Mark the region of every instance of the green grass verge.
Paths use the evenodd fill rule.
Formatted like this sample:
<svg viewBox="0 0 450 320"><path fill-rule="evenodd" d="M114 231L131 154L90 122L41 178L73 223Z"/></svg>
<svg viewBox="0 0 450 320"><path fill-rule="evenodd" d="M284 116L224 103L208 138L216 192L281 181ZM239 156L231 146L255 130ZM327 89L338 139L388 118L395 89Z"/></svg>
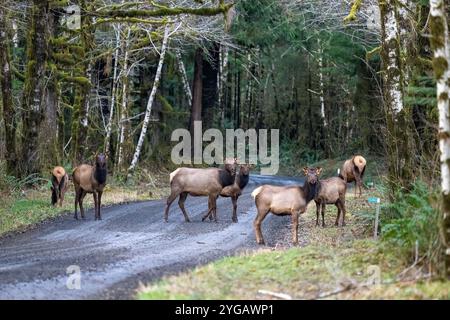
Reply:
<svg viewBox="0 0 450 320"><path fill-rule="evenodd" d="M450 282L433 279L422 280L424 272L418 268L408 268L405 257L399 252L398 247L382 242L371 240L370 235L372 231L367 219L361 217L360 212L374 211L363 199L355 199L348 193L348 213L347 226L341 229L331 226L335 217L335 209L328 206L326 220L328 228L315 228L315 206L310 205L300 224L299 238L308 240L304 247L287 247L280 249L264 248L221 259L217 261L174 276L169 276L140 288L136 298L140 299L270 299L275 297L260 292L260 290L286 294L296 299L450 299Z"/></svg>

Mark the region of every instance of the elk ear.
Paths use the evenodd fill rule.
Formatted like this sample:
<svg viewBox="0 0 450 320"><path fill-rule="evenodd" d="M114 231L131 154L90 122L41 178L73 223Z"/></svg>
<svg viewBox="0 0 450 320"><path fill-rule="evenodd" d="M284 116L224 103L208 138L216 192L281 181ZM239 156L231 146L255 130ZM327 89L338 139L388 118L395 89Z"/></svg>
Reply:
<svg viewBox="0 0 450 320"><path fill-rule="evenodd" d="M303 170L304 175L306 176L308 173L308 167L304 167Z"/></svg>
<svg viewBox="0 0 450 320"><path fill-rule="evenodd" d="M317 175L320 175L323 169L324 168L318 167L317 166L316 171Z"/></svg>

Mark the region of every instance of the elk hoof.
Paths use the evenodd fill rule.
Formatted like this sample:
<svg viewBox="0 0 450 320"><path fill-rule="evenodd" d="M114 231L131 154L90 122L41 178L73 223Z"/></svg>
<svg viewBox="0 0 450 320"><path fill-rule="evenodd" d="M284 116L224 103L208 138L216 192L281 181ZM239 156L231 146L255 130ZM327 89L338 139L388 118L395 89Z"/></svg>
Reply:
<svg viewBox="0 0 450 320"><path fill-rule="evenodd" d="M256 242L258 243L257 244L261 245L265 245L265 244L264 240L260 240Z"/></svg>
<svg viewBox="0 0 450 320"><path fill-rule="evenodd" d="M322 227L325 228L325 223L324 224L323 222Z"/></svg>
<svg viewBox="0 0 450 320"><path fill-rule="evenodd" d="M232 220L232 222L237 223L238 221L239 220L235 217L233 217Z"/></svg>
<svg viewBox="0 0 450 320"><path fill-rule="evenodd" d="M190 219L185 219L186 224L187 223L190 223L191 222Z"/></svg>
<svg viewBox="0 0 450 320"><path fill-rule="evenodd" d="M298 241L293 241L293 245L296 246L298 245Z"/></svg>
<svg viewBox="0 0 450 320"><path fill-rule="evenodd" d="M75 214L74 219L77 220L78 220L78 218Z"/></svg>

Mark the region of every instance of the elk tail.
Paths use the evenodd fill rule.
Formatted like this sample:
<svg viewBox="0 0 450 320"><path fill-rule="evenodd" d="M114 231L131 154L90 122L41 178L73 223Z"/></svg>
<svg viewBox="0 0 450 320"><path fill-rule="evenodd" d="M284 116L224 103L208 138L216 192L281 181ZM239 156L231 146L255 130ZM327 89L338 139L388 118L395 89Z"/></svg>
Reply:
<svg viewBox="0 0 450 320"><path fill-rule="evenodd" d="M178 169L177 169L171 173L170 174L170 181L171 183L173 179L180 169L179 167Z"/></svg>
<svg viewBox="0 0 450 320"><path fill-rule="evenodd" d="M256 198L256 196L262 191L263 187L264 186L261 186L257 188L251 193L251 195L255 200Z"/></svg>

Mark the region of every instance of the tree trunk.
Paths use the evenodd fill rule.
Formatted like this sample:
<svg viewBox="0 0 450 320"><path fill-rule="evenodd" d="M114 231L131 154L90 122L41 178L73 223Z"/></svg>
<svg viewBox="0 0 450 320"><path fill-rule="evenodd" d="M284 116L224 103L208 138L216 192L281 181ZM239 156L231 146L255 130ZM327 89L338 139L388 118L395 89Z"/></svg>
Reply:
<svg viewBox="0 0 450 320"><path fill-rule="evenodd" d="M152 90L149 97L148 101L145 115L142 129L140 135L132 161L130 166L128 169L129 175L133 172L136 166L139 159L142 148L145 138L151 114L153 102L158 88L165 56L169 35L170 29L169 25L166 25L162 44L161 48L159 61Z"/></svg>
<svg viewBox="0 0 450 320"><path fill-rule="evenodd" d="M39 148L40 142L38 138L41 125L44 115L44 100L48 54L48 39L49 39L47 22L49 17L49 10L48 1L34 0L30 12L27 43L27 65L24 86L24 93L22 102L23 120L22 151L20 164L20 175L25 176L33 173L37 173L41 172L42 166Z"/></svg>
<svg viewBox="0 0 450 320"><path fill-rule="evenodd" d="M400 28L397 10L397 2L393 0L380 1L382 41L381 53L384 88L384 103L387 127L386 138L386 151L388 159L388 168L389 174L388 181L393 195L395 190L399 187L409 190L414 179L414 158L415 148L412 133L412 127L411 118L408 110L404 109L404 105L403 96L404 96L403 77L404 71L402 65L401 53L402 49L400 41Z"/></svg>
<svg viewBox="0 0 450 320"><path fill-rule="evenodd" d="M444 249L445 274L450 278L450 113L449 109L450 75L450 49L447 20L444 2L443 0L430 0L430 15L431 45L434 52L433 65L437 86L437 99L439 114L439 142L441 169L441 182L443 205L443 224L442 229Z"/></svg>
<svg viewBox="0 0 450 320"><path fill-rule="evenodd" d="M109 117L107 126L106 131L106 135L104 145L104 151L108 157L110 154L110 142L112 129L112 125L116 100L116 94L118 78L117 75L119 55L119 50L121 39L121 29L120 24L116 30L116 49L114 55L113 77L112 84L111 100Z"/></svg>
<svg viewBox="0 0 450 320"><path fill-rule="evenodd" d="M121 78L122 86L122 100L120 117L119 128L119 139L118 150L117 167L118 171L122 171L122 166L124 162L124 145L128 135L128 109L128 87L129 83L128 78L129 49L129 40L131 32L131 28L128 27L128 29L123 49L124 58L123 62L122 71L122 80Z"/></svg>
<svg viewBox="0 0 450 320"><path fill-rule="evenodd" d="M225 120L226 99L224 99L226 92L227 88L228 70L228 47L221 45L220 50L220 57L219 62L220 60L219 81L218 87L219 95L218 99L219 101L219 105L221 112L221 123L223 127Z"/></svg>
<svg viewBox="0 0 450 320"><path fill-rule="evenodd" d="M193 89L193 93L191 113L190 128L191 136L194 137L194 121L202 121L202 95L203 87L202 89L203 63L203 52L201 48L198 48L195 53L194 72Z"/></svg>
<svg viewBox="0 0 450 320"><path fill-rule="evenodd" d="M192 101L192 93L189 84L184 64L182 58L180 49L176 49L176 58L178 70L181 78L186 97L188 101L189 105L191 105Z"/></svg>
<svg viewBox="0 0 450 320"><path fill-rule="evenodd" d="M10 48L9 46L10 40L8 36L7 30L9 30L9 25L7 21L6 13L4 1L0 1L0 80L3 108L3 116L5 127L5 138L6 156L7 172L12 175L16 175L16 152L15 137L16 133L15 114L12 97L12 86L10 52Z"/></svg>

